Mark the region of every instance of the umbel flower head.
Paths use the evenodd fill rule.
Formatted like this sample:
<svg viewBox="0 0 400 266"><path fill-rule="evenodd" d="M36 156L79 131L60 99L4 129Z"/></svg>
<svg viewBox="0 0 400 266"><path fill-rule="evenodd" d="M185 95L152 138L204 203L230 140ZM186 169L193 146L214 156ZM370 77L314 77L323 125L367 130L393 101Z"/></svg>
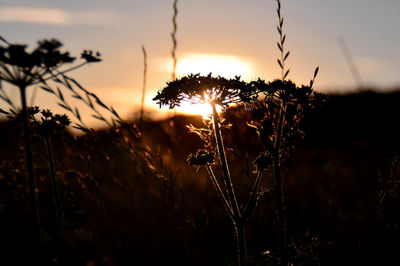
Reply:
<svg viewBox="0 0 400 266"><path fill-rule="evenodd" d="M189 155L187 159L189 165L193 166L210 165L214 164L215 158L215 154L214 152L210 152L204 149L200 149L195 153Z"/></svg>
<svg viewBox="0 0 400 266"><path fill-rule="evenodd" d="M54 114L49 110L43 110L39 113L43 116L39 119L41 120L37 119L32 114L31 112L31 117L33 120L31 124L32 127L36 133L43 137L48 137L54 133L58 131L61 131L65 129L70 123L70 121L68 117L64 114L65 115ZM35 113L39 112L39 108L36 108Z"/></svg>
<svg viewBox="0 0 400 266"><path fill-rule="evenodd" d="M27 86L41 82L46 79L58 74L58 70L63 66L75 62L75 57L70 56L69 52L61 51L62 43L55 39L39 41L37 47L30 52L26 51L27 45L13 44L8 43L5 39L0 36L0 41L6 45L0 45L0 79L12 84L19 86ZM84 51L81 56L85 61L82 65L88 63L96 62L100 61L99 54L93 55L92 52Z"/></svg>
<svg viewBox="0 0 400 266"><path fill-rule="evenodd" d="M167 86L163 89L157 92L157 96L152 99L161 107L163 105L168 105L170 109L180 105L184 101L191 103L208 103L217 104L226 108L231 103L250 102L253 97L256 97L256 90L254 86L241 80L238 76L232 79L227 79L219 76L217 77L212 77L210 72L210 74L206 76L200 76L200 74L192 74L167 83Z"/></svg>

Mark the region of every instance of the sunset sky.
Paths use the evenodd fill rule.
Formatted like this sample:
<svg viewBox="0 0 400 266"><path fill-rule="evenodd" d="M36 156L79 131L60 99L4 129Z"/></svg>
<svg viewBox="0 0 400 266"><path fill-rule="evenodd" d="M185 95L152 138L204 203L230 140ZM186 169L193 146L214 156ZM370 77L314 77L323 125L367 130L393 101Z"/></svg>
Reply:
<svg viewBox="0 0 400 266"><path fill-rule="evenodd" d="M86 87L114 106L124 115L137 109L141 97L143 64L142 45L146 48L148 56L148 74L146 103L148 108L158 108L151 100L157 90L162 88L171 77L172 62L171 58L172 0L10 0L0 0L0 34L10 42L33 44L42 38L57 38L77 57L83 48L102 52L103 62L80 69L71 75L77 79ZM321 91L342 91L354 89L355 83L338 42L339 37L344 39L359 71L364 85L380 89L391 89L400 84L400 36L399 32L400 18L400 0L341 0L329 1L307 0L282 0L282 12L285 19L284 30L287 35L286 47L292 52L287 64L291 71L290 78L299 83L308 83L316 66L321 68L315 87ZM177 35L178 77L191 72L212 73L229 77L240 74L245 80L260 78L270 80L279 77L279 68L276 62L278 51L276 44L278 37L277 31L276 0L178 0L178 31ZM38 95L37 104L50 104L53 100L43 92ZM10 96L17 97L15 90L10 92Z"/></svg>

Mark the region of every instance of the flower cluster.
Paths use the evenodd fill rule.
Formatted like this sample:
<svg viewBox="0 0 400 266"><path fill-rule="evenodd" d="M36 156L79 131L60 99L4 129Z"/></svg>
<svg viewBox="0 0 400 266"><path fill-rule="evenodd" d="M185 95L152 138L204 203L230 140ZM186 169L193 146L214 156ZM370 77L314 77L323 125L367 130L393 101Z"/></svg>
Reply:
<svg viewBox="0 0 400 266"><path fill-rule="evenodd" d="M195 153L189 155L187 159L189 165L193 166L210 165L214 164L215 158L215 154L216 153L207 151L207 150L202 149L200 150L199 150Z"/></svg>
<svg viewBox="0 0 400 266"><path fill-rule="evenodd" d="M233 79L228 79L221 77L212 77L210 73L208 76L201 76L198 74L192 74L167 83L165 88L157 92L157 95L153 99L159 106L166 105L171 109L179 105L184 101L192 103L213 103L226 107L233 103L250 103L256 100L258 96L263 94L270 100L277 100L295 104L307 104L311 105L315 102L318 102L321 95L313 91L311 86L305 86L297 87L293 82L289 81L275 80L271 82L266 82L260 78L256 81L248 82L242 81L239 76Z"/></svg>
<svg viewBox="0 0 400 266"><path fill-rule="evenodd" d="M31 125L34 132L43 137L48 137L52 135L53 133L61 131L65 129L70 123L70 121L68 117L64 114L65 115L54 114L49 110L43 110L40 112L41 116L40 120L36 119L34 115L35 114L39 113L39 109L37 108L34 113L30 112L31 119L33 119L33 123L32 121Z"/></svg>
<svg viewBox="0 0 400 266"><path fill-rule="evenodd" d="M268 152L263 152L265 153L262 153L257 157L253 163L256 168L257 172L262 172L266 169L271 166L273 162L273 158L272 157Z"/></svg>
<svg viewBox="0 0 400 266"><path fill-rule="evenodd" d="M37 47L30 52L27 51L27 45L13 44L8 43L4 38L0 38L0 40L6 45L0 45L0 79L18 86L29 86L29 85L44 81L46 78L50 78L58 73L53 71L55 71L66 64L74 63L75 57L70 56L69 52L60 50L62 43L55 39L39 41ZM84 51L81 57L85 60L84 64L101 61L100 54L93 55L93 52L89 51Z"/></svg>
<svg viewBox="0 0 400 266"><path fill-rule="evenodd" d="M256 91L252 84L242 81L239 76L232 79L227 79L219 76L217 77L212 77L210 73L208 76L201 76L198 74L192 74L167 83L167 86L162 90L157 92L157 96L152 99L161 107L163 105L169 105L170 109L174 108L176 106L180 106L181 101L185 101L193 103L211 103L220 105L226 108L229 104L243 102L250 102L256 95Z"/></svg>
<svg viewBox="0 0 400 266"><path fill-rule="evenodd" d="M94 52L90 50L84 50L81 54L81 58L87 60L85 61L89 63L94 62L99 62L103 60L99 57L102 55L98 52L97 51L94 55Z"/></svg>

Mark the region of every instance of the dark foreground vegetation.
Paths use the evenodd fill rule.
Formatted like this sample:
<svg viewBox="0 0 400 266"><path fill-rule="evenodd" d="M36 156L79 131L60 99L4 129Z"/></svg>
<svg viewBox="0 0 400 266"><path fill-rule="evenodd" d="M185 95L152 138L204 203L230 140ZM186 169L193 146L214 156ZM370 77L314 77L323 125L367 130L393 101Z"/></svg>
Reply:
<svg viewBox="0 0 400 266"><path fill-rule="evenodd" d="M231 224L204 169L188 168L186 156L204 146L197 134L189 133L186 125L202 126L201 117L176 116L162 121L146 119L137 124L143 143L135 140L124 130L100 130L78 137L65 132L52 137L56 175L58 179L63 212L60 241L56 239L58 225L46 151L43 141L37 136L32 138L33 163L38 183L38 200L40 223L40 248L33 251L31 243L31 225L28 204L21 123L17 121L3 121L0 125L0 265L28 265L38 251L44 264L77 265L231 265L234 260L234 242ZM400 93L379 94L367 92L353 95L331 95L321 107L305 114L302 126L305 133L305 139L298 144L291 159L282 166L282 174L286 198L290 259L296 265L390 265L396 260L400 245L399 170L395 154L400 150L400 129L398 125ZM233 179L240 204L244 203L254 181L252 162L260 152L259 139L255 130L245 125L255 114L249 111L233 111L229 109L221 115L232 125L232 130L226 132L225 141ZM246 226L249 265L275 265L277 260L272 253L278 244L277 217L274 199L272 173L266 172L262 184L263 193L256 209Z"/></svg>

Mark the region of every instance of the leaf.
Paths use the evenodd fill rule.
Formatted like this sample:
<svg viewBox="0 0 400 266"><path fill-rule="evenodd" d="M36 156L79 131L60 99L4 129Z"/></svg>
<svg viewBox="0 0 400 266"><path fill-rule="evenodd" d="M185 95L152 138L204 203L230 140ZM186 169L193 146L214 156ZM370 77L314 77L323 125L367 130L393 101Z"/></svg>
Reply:
<svg viewBox="0 0 400 266"><path fill-rule="evenodd" d="M75 107L75 114L79 121L80 120L81 122L81 117L79 111L77 107Z"/></svg>
<svg viewBox="0 0 400 266"><path fill-rule="evenodd" d="M281 59L277 59L277 61L280 67L283 69L283 66L280 60Z"/></svg>
<svg viewBox="0 0 400 266"><path fill-rule="evenodd" d="M7 44L10 44L1 36L0 35L0 40Z"/></svg>
<svg viewBox="0 0 400 266"><path fill-rule="evenodd" d="M279 27L278 25L277 27L277 31L278 29L279 34L282 34L282 32L280 28Z"/></svg>
<svg viewBox="0 0 400 266"><path fill-rule="evenodd" d="M58 103L58 105L67 110L72 112L72 109L68 106L62 103Z"/></svg>
<svg viewBox="0 0 400 266"><path fill-rule="evenodd" d="M111 111L118 119L122 119L120 117L113 107L111 105Z"/></svg>
<svg viewBox="0 0 400 266"><path fill-rule="evenodd" d="M282 52L283 50L282 51L282 47L279 43L278 41L277 44L277 45L280 51Z"/></svg>
<svg viewBox="0 0 400 266"><path fill-rule="evenodd" d="M79 94L75 93L77 94L72 95L72 97L77 99L82 100L82 98Z"/></svg>
<svg viewBox="0 0 400 266"><path fill-rule="evenodd" d="M89 95L90 94L86 94L87 100L88 100L88 104L93 110L94 108L94 106L92 101Z"/></svg>
<svg viewBox="0 0 400 266"><path fill-rule="evenodd" d="M314 75L314 80L317 75L319 70L319 65L315 70Z"/></svg>
<svg viewBox="0 0 400 266"><path fill-rule="evenodd" d="M11 114L10 113L0 108L0 113L2 113L7 115Z"/></svg>
<svg viewBox="0 0 400 266"><path fill-rule="evenodd" d="M109 107L106 106L95 94L91 93L91 96L94 97L97 103L104 108L108 110L110 110Z"/></svg>
<svg viewBox="0 0 400 266"><path fill-rule="evenodd" d="M106 120L102 117L98 116L94 114L92 114L92 118L93 117L99 120L104 121Z"/></svg>
<svg viewBox="0 0 400 266"><path fill-rule="evenodd" d="M290 53L290 51L288 51L284 57L283 61L285 61L288 57Z"/></svg>
<svg viewBox="0 0 400 266"><path fill-rule="evenodd" d="M74 83L78 88L86 93L89 93L86 89L81 86L75 79L67 77L67 79Z"/></svg>
<svg viewBox="0 0 400 266"><path fill-rule="evenodd" d="M66 76L64 75L62 76L65 82L64 81L64 85L66 85L66 86L70 91L75 92L73 88L70 84Z"/></svg>
<svg viewBox="0 0 400 266"><path fill-rule="evenodd" d="M53 77L53 81L54 81L58 83L63 84L63 83L59 78L55 77Z"/></svg>
<svg viewBox="0 0 400 266"><path fill-rule="evenodd" d="M288 69L284 75L284 80L288 75L290 70Z"/></svg>
<svg viewBox="0 0 400 266"><path fill-rule="evenodd" d="M117 127L115 119L112 117L111 118L112 124L115 129Z"/></svg>
<svg viewBox="0 0 400 266"><path fill-rule="evenodd" d="M75 123L75 126L72 127L80 130L86 133L90 133L93 132L89 129L85 127L78 123Z"/></svg>
<svg viewBox="0 0 400 266"><path fill-rule="evenodd" d="M51 88L43 86L40 86L40 88L50 93L55 94L55 93Z"/></svg>
<svg viewBox="0 0 400 266"><path fill-rule="evenodd" d="M61 91L57 86L58 94L59 94L58 96L64 103L65 101L65 100Z"/></svg>

